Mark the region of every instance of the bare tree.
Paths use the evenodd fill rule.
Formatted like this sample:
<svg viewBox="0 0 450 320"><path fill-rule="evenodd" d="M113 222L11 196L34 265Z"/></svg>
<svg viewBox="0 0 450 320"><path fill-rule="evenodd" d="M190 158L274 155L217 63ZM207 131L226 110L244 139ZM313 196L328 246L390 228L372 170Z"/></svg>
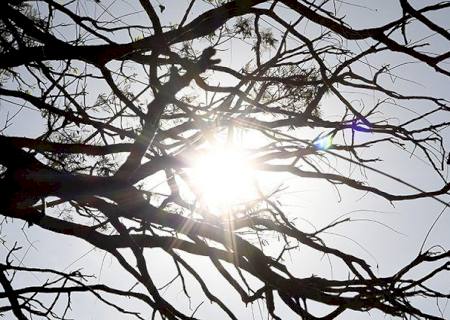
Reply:
<svg viewBox="0 0 450 320"><path fill-rule="evenodd" d="M216 215L196 185L192 159L206 152L214 144L234 145L238 135L251 136L255 143L242 149L253 171L322 181L333 188L381 197L391 203L422 198L448 206L450 185L446 176L449 109L446 98L418 93L402 75L414 69L422 76L410 80L420 84L449 81L449 26L438 22L449 15L449 1L417 6L405 0L390 4L399 11L370 28L351 14L370 14L370 9L338 0L221 1L106 1L4 0L0 2L0 85L1 107L8 112L0 138L1 189L0 208L4 221L26 222L24 233L36 229L82 240L114 258L121 267L121 279L128 284L128 290L103 283L80 270L67 271L51 267L43 260L34 265L16 258L14 246L0 266L0 312L21 319L69 319L78 313L71 309L74 297L90 295L126 316L141 318L196 319L199 305L188 310L166 295L152 274L149 253L159 247L161 256L170 257L178 274L165 286L177 285L188 302L194 292L222 312L223 317L238 319L235 309L206 279L210 268L198 268L191 262L194 256L204 257L245 305L262 302L269 318L279 319L287 309L304 319L331 319L349 310L365 312L375 309L387 315L406 318L442 319L444 314L421 308L416 298L447 300L450 295L433 287L433 280L450 270L450 251L443 247L422 248L417 257L392 275L379 275L363 256L356 256L324 240L323 233L352 220L347 215L313 232L295 223L298 216L275 200L281 188L267 188L257 177L253 179L254 197L228 207L227 215ZM299 276L285 258L292 254L302 256L301 246L319 253L343 268L345 277ZM395 165L394 154L416 157L427 163L428 182L409 182L417 173L413 170L388 170ZM40 284L16 284L23 274L40 274ZM153 311L146 313L130 307L129 299L138 301ZM279 249L267 250L266 242L277 243ZM164 181L156 190L149 181L160 181ZM326 306L321 313L313 303ZM18 125L22 133L11 133Z"/></svg>

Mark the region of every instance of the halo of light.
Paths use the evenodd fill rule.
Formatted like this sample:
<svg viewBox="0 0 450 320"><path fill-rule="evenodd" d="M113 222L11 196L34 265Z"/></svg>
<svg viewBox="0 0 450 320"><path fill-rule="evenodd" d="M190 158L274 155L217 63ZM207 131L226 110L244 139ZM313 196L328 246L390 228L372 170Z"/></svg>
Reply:
<svg viewBox="0 0 450 320"><path fill-rule="evenodd" d="M218 215L231 211L238 206L243 204L256 198L256 191L254 187L254 181L253 170L250 165L244 152L236 148L229 147L223 148L218 147L207 151L201 154L195 159L191 174L192 181L197 191L197 197L201 204L211 213Z"/></svg>

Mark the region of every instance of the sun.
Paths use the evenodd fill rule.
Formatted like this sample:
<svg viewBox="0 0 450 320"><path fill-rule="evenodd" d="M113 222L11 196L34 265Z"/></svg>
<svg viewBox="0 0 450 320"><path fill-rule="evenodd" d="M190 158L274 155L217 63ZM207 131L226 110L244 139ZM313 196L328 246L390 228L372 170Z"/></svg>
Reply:
<svg viewBox="0 0 450 320"><path fill-rule="evenodd" d="M255 171L252 167L249 160L248 154L236 147L226 146L217 146L200 153L195 159L190 176L200 205L211 213L216 215L220 215L232 212L244 206L257 198L257 189L255 185Z"/></svg>

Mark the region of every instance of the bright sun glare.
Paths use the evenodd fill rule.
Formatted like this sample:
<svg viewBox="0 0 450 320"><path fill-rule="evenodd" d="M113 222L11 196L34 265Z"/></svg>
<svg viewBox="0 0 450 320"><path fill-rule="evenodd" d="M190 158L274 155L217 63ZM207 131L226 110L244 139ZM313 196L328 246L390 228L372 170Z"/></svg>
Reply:
<svg viewBox="0 0 450 320"><path fill-rule="evenodd" d="M254 172L244 152L232 147L223 147L210 150L198 156L193 167L192 176L192 181L196 190L198 198L202 206L208 209L210 213L218 215L232 212L237 207L242 207L248 202L255 199L257 195L254 178Z"/></svg>

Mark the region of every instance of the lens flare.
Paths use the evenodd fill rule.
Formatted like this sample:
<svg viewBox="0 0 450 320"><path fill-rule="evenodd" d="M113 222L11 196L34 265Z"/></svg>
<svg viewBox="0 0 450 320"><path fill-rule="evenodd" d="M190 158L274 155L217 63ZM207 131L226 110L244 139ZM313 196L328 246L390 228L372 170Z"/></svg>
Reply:
<svg viewBox="0 0 450 320"><path fill-rule="evenodd" d="M204 153L197 157L192 170L191 175L192 181L197 191L197 196L203 207L207 208L210 213L217 215L232 211L238 207L256 198L257 194L254 185L254 171L251 167L244 152L234 148L226 147L228 148L215 148Z"/></svg>
<svg viewBox="0 0 450 320"><path fill-rule="evenodd" d="M331 135L327 135L318 139L313 143L316 148L316 149L325 151L329 149L332 145L333 141L332 142L332 137Z"/></svg>

